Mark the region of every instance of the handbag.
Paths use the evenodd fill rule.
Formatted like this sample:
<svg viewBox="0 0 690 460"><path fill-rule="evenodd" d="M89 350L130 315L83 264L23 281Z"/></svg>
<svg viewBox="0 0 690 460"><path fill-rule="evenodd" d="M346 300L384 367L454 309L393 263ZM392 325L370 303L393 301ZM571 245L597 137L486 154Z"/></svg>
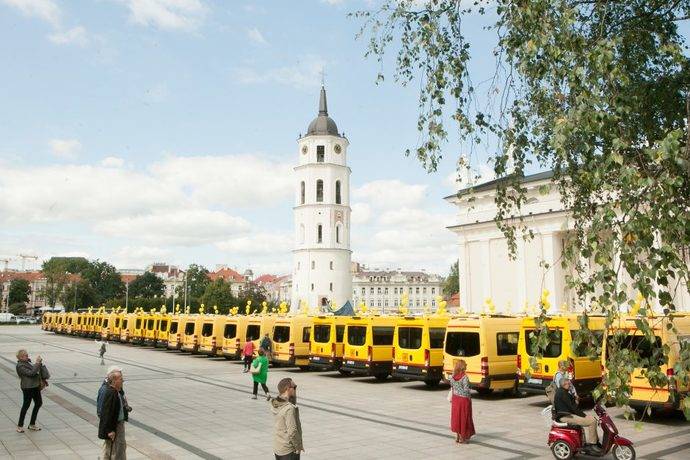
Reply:
<svg viewBox="0 0 690 460"><path fill-rule="evenodd" d="M259 366L251 366L250 369L251 374L255 375L260 373L261 371L262 365L260 362Z"/></svg>
<svg viewBox="0 0 690 460"><path fill-rule="evenodd" d="M39 379L39 387L41 391L43 390L49 385L47 381L50 377L50 375L46 367L42 365L41 367Z"/></svg>

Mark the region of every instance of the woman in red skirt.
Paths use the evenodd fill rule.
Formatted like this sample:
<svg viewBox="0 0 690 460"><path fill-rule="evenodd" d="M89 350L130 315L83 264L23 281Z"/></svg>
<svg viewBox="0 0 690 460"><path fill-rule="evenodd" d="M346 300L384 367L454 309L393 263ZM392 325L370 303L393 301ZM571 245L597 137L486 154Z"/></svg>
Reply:
<svg viewBox="0 0 690 460"><path fill-rule="evenodd" d="M451 429L456 435L456 443L468 443L470 439L475 433L472 416L472 404L470 394L470 385L468 377L465 372L467 365L464 360L459 360L456 364L450 382L452 392L451 407Z"/></svg>

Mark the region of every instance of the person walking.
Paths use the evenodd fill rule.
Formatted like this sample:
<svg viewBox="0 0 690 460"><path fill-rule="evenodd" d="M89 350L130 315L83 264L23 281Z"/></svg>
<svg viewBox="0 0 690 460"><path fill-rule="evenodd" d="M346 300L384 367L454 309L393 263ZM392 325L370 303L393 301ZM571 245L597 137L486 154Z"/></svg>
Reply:
<svg viewBox="0 0 690 460"><path fill-rule="evenodd" d="M257 399L258 389L259 384L261 384L262 388L266 395L266 400L270 400L271 398L267 384L266 386L268 371L268 360L265 355L263 348L259 348L258 355L251 364L250 369L252 374L253 384L253 392L252 399Z"/></svg>
<svg viewBox="0 0 690 460"><path fill-rule="evenodd" d="M468 443L470 439L475 433L472 416L472 404L471 400L469 379L466 373L467 364L464 360L460 360L455 364L453 374L450 380L452 394L451 403L451 429L456 435L456 443Z"/></svg>
<svg viewBox="0 0 690 460"><path fill-rule="evenodd" d="M97 396L97 408L96 406L97 415L100 419L103 404L104 397L109 385L107 376L114 372L118 372L122 373L122 369L117 366L110 366L107 371L106 376L103 381L98 391ZM126 412L125 415L125 421L129 420L128 419L128 415L132 410L127 401L124 390L123 385L120 391L120 395L124 403Z"/></svg>
<svg viewBox="0 0 690 460"><path fill-rule="evenodd" d="M270 360L272 356L272 342L269 336L269 332L266 332L264 337L262 339L259 346L263 349L268 360L270 361Z"/></svg>
<svg viewBox="0 0 690 460"><path fill-rule="evenodd" d="M23 402L16 431L21 434L25 431L23 427L26 414L31 403L33 400L34 405L28 427L29 430L36 431L41 431L40 427L36 426L37 416L42 403L41 391L48 385L47 381L50 377L49 373L42 361L41 355L36 357L36 362L32 363L27 351L21 348L16 354L17 360L16 371L20 379L20 385L23 395Z"/></svg>
<svg viewBox="0 0 690 460"><path fill-rule="evenodd" d="M245 373L249 372L250 367L253 359L254 346L253 341L247 340L245 344L242 352L243 356L244 368L243 372Z"/></svg>
<svg viewBox="0 0 690 460"><path fill-rule="evenodd" d="M296 392L297 386L291 378L284 378L278 384L278 390L279 396L271 401L271 410L274 416L275 421L274 428L274 438L273 447L276 460L299 460L301 454L304 450L301 425L299 414L299 410L296 404Z"/></svg>
<svg viewBox="0 0 690 460"><path fill-rule="evenodd" d="M107 343L104 341L100 341L96 340L95 342L99 345L99 356L101 360L100 364L103 365L105 364L104 360L104 356L107 350Z"/></svg>
<svg viewBox="0 0 690 460"><path fill-rule="evenodd" d="M98 430L98 438L104 440L102 459L113 460L126 460L126 449L125 428L124 424L127 419L127 414L125 402L121 394L123 382L122 372L118 370L114 370L107 375L108 386L105 391L103 398Z"/></svg>

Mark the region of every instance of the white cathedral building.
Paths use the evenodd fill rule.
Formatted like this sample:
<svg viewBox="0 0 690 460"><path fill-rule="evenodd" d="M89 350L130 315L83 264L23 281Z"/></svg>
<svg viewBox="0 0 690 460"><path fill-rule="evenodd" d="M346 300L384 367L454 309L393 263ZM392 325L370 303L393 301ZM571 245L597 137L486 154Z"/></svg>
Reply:
<svg viewBox="0 0 690 460"><path fill-rule="evenodd" d="M298 164L295 168L295 203L294 210L295 242L293 264L291 311L297 311L304 302L310 307L342 306L351 299L352 291L350 236L350 221L349 182L351 171L347 164L348 140L340 134L334 120L328 116L325 87L321 87L318 116L309 124L306 135L298 140Z"/></svg>

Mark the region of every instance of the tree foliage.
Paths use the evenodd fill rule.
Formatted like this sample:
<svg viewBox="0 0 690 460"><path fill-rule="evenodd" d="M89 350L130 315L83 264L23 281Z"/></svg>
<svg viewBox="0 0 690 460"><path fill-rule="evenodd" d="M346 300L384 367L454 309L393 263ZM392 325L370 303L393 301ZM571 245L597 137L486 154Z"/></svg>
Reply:
<svg viewBox="0 0 690 460"><path fill-rule="evenodd" d="M210 282L209 276L209 270L202 266L197 264L190 264L186 272L187 292L188 297L201 298ZM184 298L184 285L182 285L177 287L177 297Z"/></svg>
<svg viewBox="0 0 690 460"><path fill-rule="evenodd" d="M138 276L129 284L129 298L151 298L164 296L164 281L153 273L148 271Z"/></svg>
<svg viewBox="0 0 690 460"><path fill-rule="evenodd" d="M29 281L22 279L13 279L10 283L8 294L9 299L8 300L9 304L14 304L19 303L24 304L28 302L30 297L31 291L31 287Z"/></svg>
<svg viewBox="0 0 690 460"><path fill-rule="evenodd" d="M538 0L524 1L388 0L377 10L356 13L363 21L362 34L369 34L368 53L382 59L389 48L396 54L396 78L405 85L417 77L421 80L418 125L422 140L413 152L428 170L436 170L449 132L468 145L488 143L484 139L494 139L499 148L491 159L497 176L505 178L497 184L497 223L507 237L512 255L516 249L516 235L531 236L519 217L527 197L520 181L528 169L547 168L554 171L553 181L575 224L560 262L573 273L567 280L585 312L601 310L607 317L607 326L614 326L620 311L638 313L637 328L651 344L655 341L649 310L655 306L671 319L678 306L679 290L689 287L690 221L690 146L688 124L690 116L690 64L685 37L679 33L679 23L690 20L690 0ZM608 355L609 375L604 383L619 405L627 401L626 384L630 379L630 363L645 364L647 378L658 388L669 384L663 366L670 350L662 348L663 359L643 359L636 348L623 346L625 341L614 341ZM486 89L486 106L479 104L477 90L470 75L470 37L465 36L465 23L478 20L483 15L496 35L496 73ZM680 360L674 372L682 384L689 384L690 352L680 344ZM544 336L549 330L542 326L536 349ZM546 319L546 309L542 309L538 325ZM458 167L465 167L468 159L462 156ZM635 294L642 296L635 312ZM690 404L685 404L686 414L690 419ZM590 347L592 357L601 350Z"/></svg>
<svg viewBox="0 0 690 460"><path fill-rule="evenodd" d="M80 272L82 277L89 285L93 292L94 298L93 305L99 305L109 299L116 298L123 295L125 291L125 287L120 275L116 270L114 266L104 261L95 260L90 262Z"/></svg>
<svg viewBox="0 0 690 460"><path fill-rule="evenodd" d="M449 273L444 282L443 289L443 294L448 298L455 294L459 292L459 262L457 261L451 265Z"/></svg>
<svg viewBox="0 0 690 460"><path fill-rule="evenodd" d="M98 305L97 297L98 298L97 292L87 280L80 280L66 286L58 298L67 311L75 311L79 309L84 309L93 306Z"/></svg>
<svg viewBox="0 0 690 460"><path fill-rule="evenodd" d="M22 302L17 302L19 303L10 304L8 308L8 312L15 315L25 315L27 312L26 303Z"/></svg>
<svg viewBox="0 0 690 460"><path fill-rule="evenodd" d="M221 278L219 278L208 284L201 298L201 303L205 305L208 312L214 306L218 307L220 311L226 311L237 302L237 300L232 293L230 284L225 281Z"/></svg>

